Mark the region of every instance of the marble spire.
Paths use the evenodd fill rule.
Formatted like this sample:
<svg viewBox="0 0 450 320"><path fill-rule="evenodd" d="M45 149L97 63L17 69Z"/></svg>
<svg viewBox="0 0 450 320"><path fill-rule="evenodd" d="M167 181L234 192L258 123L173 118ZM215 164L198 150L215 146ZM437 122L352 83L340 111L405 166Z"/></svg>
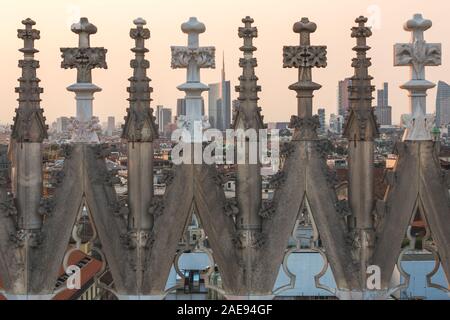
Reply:
<svg viewBox="0 0 450 320"><path fill-rule="evenodd" d="M425 66L437 66L441 65L442 49L440 43L427 43L424 38L424 32L432 27L432 22L426 19L420 14L415 14L412 19L408 20L404 26L405 30L411 32L411 43L394 44L394 66L408 66L411 70L411 80L400 87L409 92L410 102L410 113L406 120L406 131L404 137L404 141L429 141L433 139L431 132L434 125L434 116L427 114L426 105L427 90L435 87L435 84L425 79Z"/></svg>
<svg viewBox="0 0 450 320"><path fill-rule="evenodd" d="M352 61L352 66L354 69L354 74L351 78L351 83L349 87L350 114L343 134L352 141L354 140L371 141L378 134L378 130L372 106L372 93L375 89L371 82L374 78L369 75L368 69L371 65L371 58L367 57L367 51L371 49L367 44L367 38L372 36L372 30L364 24L369 20L361 15L354 21L359 25L352 28L351 38L356 38L357 45L352 50L356 52L356 56Z"/></svg>
<svg viewBox="0 0 450 320"><path fill-rule="evenodd" d="M81 18L80 22L76 23L71 26L71 31L78 35L79 39L78 47L72 48L61 48L63 61L61 63L61 67L65 69L77 68L77 82L66 89L69 91L74 92L77 103L76 120L72 123L74 131L72 138L72 142L79 143L98 143L99 141L96 131L98 129L98 121L93 116L93 107L94 93L103 90L92 83L92 69L97 68L102 68L107 69L106 56L107 50L104 48L90 47L90 36L97 33L97 27L89 22L87 18Z"/></svg>
<svg viewBox="0 0 450 320"><path fill-rule="evenodd" d="M19 104L12 128L12 138L17 142L36 142L40 143L48 137L47 132L48 127L45 124L45 118L43 115L43 109L40 108L40 95L44 90L38 86L40 81L36 75L36 71L39 67L39 61L34 59L34 54L40 52L34 48L34 41L40 39L40 31L32 28L36 23L29 18L21 22L25 25L25 29L18 29L18 37L24 41L24 47L18 51L24 53L24 58L19 61L19 66L22 70L22 76L19 78L20 86L15 89L19 96L18 100Z"/></svg>
<svg viewBox="0 0 450 320"><path fill-rule="evenodd" d="M200 68L215 68L215 47L199 47L199 35L205 32L206 28L204 24L198 21L196 17L191 17L188 21L182 24L181 30L188 35L188 46L171 46L172 56L171 66L173 69L182 68L187 69L187 77L186 82L178 87L178 90L186 92L186 115L179 118L178 126L190 133L190 141L184 141L202 143L203 130L209 127L208 119L202 113L203 99L201 93L209 90L208 86L202 83L200 79Z"/></svg>
<svg viewBox="0 0 450 320"><path fill-rule="evenodd" d="M253 19L248 16L241 20L245 26L238 28L238 36L243 39L244 44L240 49L243 53L243 57L239 61L239 65L242 69L242 74L239 78L240 85L235 87L239 95L239 105L235 111L233 130L257 130L254 135L250 134L248 139L244 142L245 148L241 156L245 161L237 166L236 196L239 209L236 218L237 232L235 242L244 272L244 280L248 293L255 294L258 290L259 280L253 271L258 263L259 252L265 240L262 231L262 218L260 214L262 195L261 165L257 163L251 163L250 150L256 151L259 146L252 149L251 143L258 143L259 135L259 130L265 128L258 104L258 93L262 89L257 83L258 77L254 74L257 61L253 56L253 52L257 50L252 41L258 34L257 28L252 26ZM240 148L236 146L236 155ZM236 132L237 137L242 133Z"/></svg>
<svg viewBox="0 0 450 320"><path fill-rule="evenodd" d="M24 48L20 49L24 56L19 62L19 66L22 70L22 75L19 79L20 85L16 90L19 95L19 106L16 110L11 138L12 164L14 168L12 172L13 190L18 209L18 227L22 230L39 230L42 225L42 218L39 212L39 208L42 192L42 141L47 138L47 128L43 111L40 107L40 95L44 90L38 86L40 81L36 75L36 71L39 66L39 61L34 60L34 54L38 52L34 47L34 41L40 39L40 31L33 29L35 22L29 18L21 22L25 25L25 29L18 30L18 38L24 39Z"/></svg>
<svg viewBox="0 0 450 320"><path fill-rule="evenodd" d="M145 19L139 18L133 21L137 28L130 29L130 36L135 42L135 46L131 51L135 53L135 57L130 64L133 69L133 75L129 80L131 85L127 89L129 93L128 99L130 106L127 110L127 114L123 128L122 138L130 142L152 142L158 135L158 131L155 122L155 118L153 115L153 111L150 107L151 100L151 95L153 88L149 86L151 80L147 75L147 70L150 66L149 61L145 59L145 54L150 51L145 47L145 40L150 39L150 30L144 27L146 23Z"/></svg>
<svg viewBox="0 0 450 320"><path fill-rule="evenodd" d="M349 201L351 214L347 218L348 227L353 236L352 249L353 261L358 261L359 265L361 283L366 283L366 271L370 263L374 245L374 209L375 205L374 192L374 139L378 134L378 127L372 106L372 93L375 89L371 82L372 78L368 70L371 65L371 59L367 57L367 51L371 49L367 44L367 38L372 36L372 31L366 24L368 19L360 15L355 21L358 25L351 29L351 37L356 39L356 45L353 49L356 53L356 57L351 61L354 71L349 88L350 110L343 135L349 140L348 160L349 164Z"/></svg>
<svg viewBox="0 0 450 320"><path fill-rule="evenodd" d="M264 128L263 118L261 115L261 108L258 107L258 94L261 90L261 86L257 84L258 78L255 74L255 67L257 67L257 59L253 57L253 52L258 49L253 44L253 39L258 36L258 32L257 28L252 26L254 20L248 16L242 19L244 26L238 29L238 36L243 39L244 45L239 49L243 52L243 56L239 61L239 65L242 69L242 74L239 78L240 84L235 88L239 95L239 106L235 111L233 127L235 129L244 129L246 130L251 128L257 130Z"/></svg>
<svg viewBox="0 0 450 320"><path fill-rule="evenodd" d="M288 88L297 92L298 107L297 116L293 116L291 120L291 127L295 129L294 140L312 140L317 139L317 128L320 126L318 116L313 116L312 105L314 91L320 89L322 86L312 81L312 67L325 68L327 65L327 46L312 46L310 42L310 35L316 31L317 25L306 18L302 18L301 21L294 24L293 31L300 34L300 42L299 46L284 46L283 51L283 68L298 68L298 82Z"/></svg>

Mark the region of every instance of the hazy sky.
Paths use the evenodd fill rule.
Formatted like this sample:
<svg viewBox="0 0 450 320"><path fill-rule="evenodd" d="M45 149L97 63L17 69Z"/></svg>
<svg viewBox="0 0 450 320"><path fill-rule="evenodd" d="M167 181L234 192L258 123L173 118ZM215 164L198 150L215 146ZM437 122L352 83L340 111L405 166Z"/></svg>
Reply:
<svg viewBox="0 0 450 320"><path fill-rule="evenodd" d="M133 19L140 16L147 20L151 33L151 38L147 44L151 66L149 71L153 92L153 106L161 104L175 109L176 99L184 96L175 87L185 81L185 70L171 70L170 65L170 45L186 45L187 37L180 31L180 24L195 15L208 28L200 38L201 45L213 45L217 48L216 70L202 69L202 82L207 83L217 82L220 78L221 54L225 50L226 73L233 89L242 70L237 66L242 42L237 35L237 28L242 25L241 20L246 15L253 17L259 30L259 36L256 40L258 64L257 72L262 88L260 104L266 121L288 121L296 109L295 92L288 90L288 86L296 81L297 73L294 69L282 69L282 45L298 45L298 34L292 33L292 25L305 16L317 23L318 29L312 36L312 45L328 45L328 68L313 70L313 79L324 87L315 94L314 108L326 107L327 117L337 109L337 81L352 75L351 60L354 56L352 49L356 41L350 37L350 28L355 25L354 20L359 14L369 16L374 23L374 34L369 40L373 65L370 72L378 89L385 80L390 83L390 103L393 107L393 119L396 124L401 114L409 111L407 93L398 87L409 79L408 67L393 67L393 44L397 42L409 42L411 35L403 30L403 24L415 13L423 13L425 18L433 20L433 27L425 33L427 42L443 42L443 66L428 68L427 79L434 82L439 80L450 81L450 25L448 19L450 2L445 0L282 0L213 0L57 0L2 0L0 27L2 31L0 97L0 121L10 123L17 104L15 90L20 72L16 61L21 58L21 53L16 51L24 45L17 37L16 29L22 28L21 21L28 16L38 22L35 27L41 30L41 39L35 43L40 52L35 57L42 63L38 73L44 91L42 105L49 123L62 115L74 116L75 110L74 94L66 91L66 87L75 82L76 70L61 70L59 47L77 46L77 36L70 31L70 24L80 16L85 16L98 27L98 33L91 37L91 46L103 46L108 49L107 61L109 70L93 70L93 82L104 89L95 95L94 112L103 122L108 115L116 116L117 120L122 121L128 103L126 89L131 71L128 61L133 58L130 50L134 43L129 34ZM429 92L428 112L435 112L435 88ZM232 100L238 95L232 89Z"/></svg>

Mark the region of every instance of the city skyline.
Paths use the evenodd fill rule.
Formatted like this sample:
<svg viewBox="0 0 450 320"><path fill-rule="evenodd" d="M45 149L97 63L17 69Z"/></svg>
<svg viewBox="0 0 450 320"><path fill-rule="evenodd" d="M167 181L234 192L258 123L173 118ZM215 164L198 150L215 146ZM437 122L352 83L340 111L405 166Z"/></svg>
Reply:
<svg viewBox="0 0 450 320"><path fill-rule="evenodd" d="M70 22L77 20L80 15L88 17L98 28L98 32L92 40L92 46L104 46L107 50L108 70L94 70L92 81L104 89L95 96L94 112L102 121L111 115L121 120L126 112L127 80L131 74L129 63L133 56L130 50L134 45L127 36L135 17L141 16L147 20L152 36L149 42L149 56L151 85L154 89L152 106L155 110L157 105L169 106L176 113L176 101L183 96L176 88L183 80L183 74L170 69L170 45L186 43L179 31L180 24L190 16L196 15L208 26L201 38L202 43L215 46L218 52L225 51L228 77L232 87L238 84L239 69L240 43L237 32L242 17L251 11L259 30L259 37L255 42L258 48L255 54L259 64L256 70L262 89L259 102L266 122L286 122L296 110L295 97L290 96L288 86L295 81L295 73L282 68L282 46L297 43L291 27L304 16L308 16L318 24L318 30L312 37L315 43L328 46L328 66L326 71L320 70L314 74L314 81L324 86L316 95L314 111L324 106L328 114L337 113L336 88L339 80L351 76L352 42L349 26L357 15L364 14L374 19L373 37L369 41L373 66L374 84L391 83L391 100L394 125L399 123L400 115L409 112L407 93L398 87L408 79L408 71L393 67L392 48L395 43L409 40L402 27L403 21L416 12L422 12L433 20L434 27L428 32L429 42L443 41L443 67L427 69L427 78L436 84L439 80L448 82L450 51L446 49L449 40L440 37L441 30L447 28L445 13L450 4L440 2L438 7L422 1L403 1L391 2L380 0L375 7L371 1L347 1L347 9L335 17L331 16L342 5L332 1L320 0L316 3L305 3L300 10L292 10L296 3L292 1L285 1L283 6L274 7L271 1L249 1L236 7L234 1L214 4L216 11L223 13L219 16L210 15L211 7L205 5L203 1L172 1L171 5L180 9L168 16L170 8L164 1L130 1L125 5L111 0L106 7L103 0L95 3L84 1L41 1L37 3L25 0L20 3L6 2L3 9L5 15L0 24L5 33L3 55L3 79L0 88L1 101L4 107L0 111L0 122L11 124L17 97L14 91L20 71L17 67L17 61L20 57L20 43L13 35L20 26L20 21L28 16L36 20L37 26L41 31L41 39L36 42L36 48L41 51L35 56L41 65L38 74L44 89L42 105L49 123L58 117L75 115L73 94L65 91L74 81L75 71L60 69L60 47L72 46L77 42L70 29ZM202 83L214 83L220 73L220 68L202 73ZM435 112L436 87L429 92L428 113ZM231 100L235 100L238 94L231 89ZM207 99L207 92L202 96Z"/></svg>
<svg viewBox="0 0 450 320"><path fill-rule="evenodd" d="M389 107L390 80L384 81L376 94L369 41L373 34L370 26L378 22L358 15L351 26L352 76L338 83L338 115L330 112L330 130L325 131L326 110L322 108L315 114L322 82L314 76L328 66L328 48L312 37L319 25L305 16L291 27L297 41L284 40L282 66L297 78L288 88L298 102L289 122L264 118L260 105L257 48L259 30L251 16L242 17L238 33L240 45L238 100L233 100L233 131L208 130L204 97L211 79L200 77L218 65L211 39L198 39L207 27L196 17L189 17L178 30L185 41L175 39L171 48L171 68L186 76L176 88L185 98L177 100L177 125L171 123L173 109L151 95L157 86L150 87L149 30L146 19L136 18L128 35L134 42L124 127L115 126L115 100L108 105L108 122L100 128L99 113L93 106L93 95L119 80L112 63L107 84L94 77L107 68L107 49L92 41L98 27L83 16L70 29L78 38L78 46L61 48L63 69L76 69L76 81L65 90L75 93L77 117L61 117L50 126L44 115L35 43L41 31L31 18L23 20L16 37L23 42L18 66L22 74L15 90L18 104L11 130L1 128L0 179L0 300L184 300L268 301L273 300L448 300L450 272L450 134L433 126L434 119L425 108L427 91L434 88L425 71L442 64L442 42L431 42L426 31L432 27L432 21L419 12L406 20L403 30L411 35L408 42L397 41L394 47L394 65L410 72L402 81L411 110L403 116L405 127L378 125L373 107ZM221 85L209 97L221 119L220 100L230 102L230 83L225 82L225 60L223 64ZM277 91L276 104L271 104L284 120L288 102L280 91L285 77L270 77L278 82L268 88ZM447 91L439 81L438 102L447 103ZM230 315L254 314L238 305ZM314 290L299 291L298 280ZM164 86L170 87L173 78L166 73ZM199 312L177 311L178 315L195 315ZM332 82L337 75L331 71L326 80ZM393 79L386 68L382 78ZM67 103L60 96L60 110ZM118 35L115 46L124 45ZM106 96L118 100L118 92ZM313 273L305 271L305 266L312 266ZM302 260L291 260L302 253ZM168 137L178 128L177 136ZM419 270L433 270L428 275ZM268 132L274 127L281 132Z"/></svg>

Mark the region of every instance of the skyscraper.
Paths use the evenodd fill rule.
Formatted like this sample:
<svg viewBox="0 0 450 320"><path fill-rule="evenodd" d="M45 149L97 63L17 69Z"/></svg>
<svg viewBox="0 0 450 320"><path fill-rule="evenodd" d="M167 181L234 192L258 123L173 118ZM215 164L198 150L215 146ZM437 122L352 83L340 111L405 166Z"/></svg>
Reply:
<svg viewBox="0 0 450 320"><path fill-rule="evenodd" d="M208 114L211 127L219 130L224 131L230 127L231 121L231 88L230 81L226 81L225 72L225 61L223 61L222 74L220 83L211 84L209 85L208 102Z"/></svg>
<svg viewBox="0 0 450 320"><path fill-rule="evenodd" d="M57 123L56 128L56 132L60 134L68 131L68 128L70 124L70 119L67 117L58 117L56 121Z"/></svg>
<svg viewBox="0 0 450 320"><path fill-rule="evenodd" d="M377 106L375 106L375 114L377 118L379 124L384 126L388 126L392 125L392 108L389 104L389 92L388 83L384 82L386 83L383 83L383 89L378 90L377 93Z"/></svg>
<svg viewBox="0 0 450 320"><path fill-rule="evenodd" d="M326 133L326 112L324 108L319 108L321 109L318 109L319 122L320 122L319 134L323 135L324 134Z"/></svg>
<svg viewBox="0 0 450 320"><path fill-rule="evenodd" d="M438 84L437 94L436 101L436 124L438 127L443 126L450 124L450 85L443 81L439 81Z"/></svg>
<svg viewBox="0 0 450 320"><path fill-rule="evenodd" d="M107 136L113 136L113 134L115 130L115 117L111 116L109 118L108 116L107 127L107 131L106 129Z"/></svg>
<svg viewBox="0 0 450 320"><path fill-rule="evenodd" d="M350 102L349 101L349 89L348 89L351 84L351 80L350 77L338 82L338 115L344 117L346 116L349 109Z"/></svg>
<svg viewBox="0 0 450 320"><path fill-rule="evenodd" d="M170 124L172 120L172 110L169 108L164 108L164 107L160 105L158 106L157 107L157 119L158 129L161 134L163 134L165 129L166 125Z"/></svg>

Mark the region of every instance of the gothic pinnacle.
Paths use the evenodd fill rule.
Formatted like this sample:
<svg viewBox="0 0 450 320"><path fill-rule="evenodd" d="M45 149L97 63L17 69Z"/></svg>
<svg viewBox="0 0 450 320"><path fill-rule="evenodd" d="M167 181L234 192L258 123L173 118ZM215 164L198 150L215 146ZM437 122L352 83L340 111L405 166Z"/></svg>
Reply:
<svg viewBox="0 0 450 320"><path fill-rule="evenodd" d="M378 127L372 106L372 93L375 89L371 82L372 78L369 74L368 68L371 66L371 59L366 56L366 52L371 49L367 44L367 38L372 35L371 29L364 24L369 20L361 15L355 21L358 25L352 28L351 37L356 39L357 44L353 49L356 53L357 57L352 59L352 66L354 69L354 74L351 80L351 84L349 87L350 113L348 116L344 132L344 136L351 140L373 140L378 134Z"/></svg>
<svg viewBox="0 0 450 320"><path fill-rule="evenodd" d="M158 136L158 132L153 115L153 111L150 107L152 89L149 85L151 79L147 77L147 70L150 65L149 61L145 59L145 54L149 51L145 46L145 40L150 39L150 30L144 27L146 23L145 19L139 18L133 21L137 28L130 29L130 37L135 40L135 47L130 50L135 53L135 57L130 64L133 69L133 75L129 80L131 85L127 89L129 93L128 100L131 106L127 110L127 114L123 128L122 138L128 140L128 142L151 142L154 138Z"/></svg>
<svg viewBox="0 0 450 320"><path fill-rule="evenodd" d="M39 66L39 61L34 60L34 53L40 52L34 48L34 41L40 39L40 31L33 29L33 27L36 23L29 18L21 22L25 25L25 29L18 29L18 37L24 41L24 47L18 51L24 53L24 59L19 61L19 67L22 68L22 76L19 78L20 86L15 89L19 96L18 100L19 104L12 128L12 138L18 142L41 142L48 137L47 132L48 128L45 124L46 119L43 115L43 109L40 108L40 95L44 90L38 86L40 81L36 75L36 71Z"/></svg>
<svg viewBox="0 0 450 320"><path fill-rule="evenodd" d="M263 119L260 113L261 111L257 104L258 99L258 92L261 91L261 87L257 84L258 78L255 74L255 68L257 65L257 59L253 57L253 52L258 49L253 45L253 38L256 38L258 34L257 28L250 25L255 21L248 16L242 19L244 26L238 29L238 36L244 39L244 45L239 49L244 52L244 57L239 59L239 66L243 69L242 74L239 78L240 83L241 84L234 89L239 93L239 105L235 111L233 125L234 129L249 129L251 128L256 130L264 128Z"/></svg>

